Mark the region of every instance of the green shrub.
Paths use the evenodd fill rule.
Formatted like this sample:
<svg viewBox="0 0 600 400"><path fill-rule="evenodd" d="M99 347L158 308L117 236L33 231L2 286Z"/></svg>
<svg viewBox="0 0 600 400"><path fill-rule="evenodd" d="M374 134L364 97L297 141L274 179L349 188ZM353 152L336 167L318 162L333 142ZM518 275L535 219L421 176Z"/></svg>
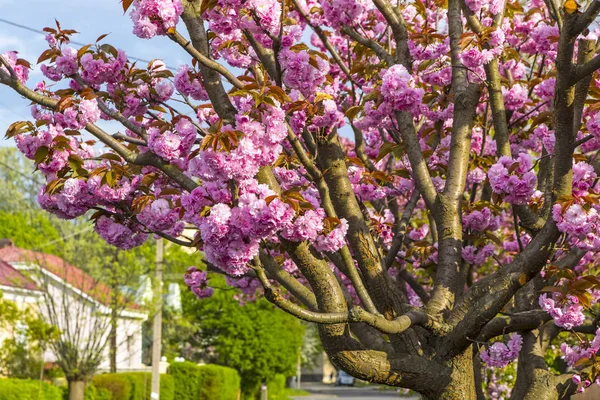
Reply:
<svg viewBox="0 0 600 400"><path fill-rule="evenodd" d="M175 386L173 377L167 374L162 374L160 378L160 400L175 400L174 386ZM150 392L148 392L147 399L150 399Z"/></svg>
<svg viewBox="0 0 600 400"><path fill-rule="evenodd" d="M147 373L119 373L118 375L127 379L128 379L131 384L131 394L129 398L123 400L145 400L146 389L150 394L152 382L151 378L151 374Z"/></svg>
<svg viewBox="0 0 600 400"><path fill-rule="evenodd" d="M187 362L176 362L171 364L168 370L168 374L172 376L174 380L174 398L178 400L199 400L199 383L200 369L195 363L185 361Z"/></svg>
<svg viewBox="0 0 600 400"><path fill-rule="evenodd" d="M112 400L112 392L105 388L98 388L91 383L86 386L84 397L84 400ZM64 398L66 400L68 399L68 387L67 389Z"/></svg>
<svg viewBox="0 0 600 400"><path fill-rule="evenodd" d="M151 400L152 384L152 373L136 372L134 373L124 373L118 374L127 378L132 383L132 393L129 400ZM160 374L160 400L173 400L174 396L173 389L173 377L165 374Z"/></svg>
<svg viewBox="0 0 600 400"><path fill-rule="evenodd" d="M199 400L236 400L240 387L240 377L237 371L231 368L211 364L207 365L199 366L200 374L199 381L200 393Z"/></svg>
<svg viewBox="0 0 600 400"><path fill-rule="evenodd" d="M286 379L285 375L281 374L276 374L272 379L267 382L267 394L269 400L286 400L285 391L286 383Z"/></svg>
<svg viewBox="0 0 600 400"><path fill-rule="evenodd" d="M112 394L108 389L102 388L98 388L97 391L96 396L94 400L113 400Z"/></svg>
<svg viewBox="0 0 600 400"><path fill-rule="evenodd" d="M235 369L212 364L199 366L191 362L178 362L170 365L168 373L173 377L174 385L174 399L181 400L236 400L240 389L240 377L238 373Z"/></svg>
<svg viewBox="0 0 600 400"><path fill-rule="evenodd" d="M129 379L128 379L122 374L103 374L95 376L92 380L93 385L98 389L105 389L111 393L111 400L130 400L132 392L132 385Z"/></svg>
<svg viewBox="0 0 600 400"><path fill-rule="evenodd" d="M41 383L41 394L40 391L40 381L31 380L9 379L0 379L0 400L62 400L62 391L57 387L44 382Z"/></svg>
<svg viewBox="0 0 600 400"><path fill-rule="evenodd" d="M151 400L151 386L152 378L151 373L141 372L133 372L127 373L106 374L95 376L94 381L97 387L97 396L100 396L101 391L108 391L109 397L86 398L86 400ZM174 400L174 386L173 377L165 374L160 375L160 400Z"/></svg>

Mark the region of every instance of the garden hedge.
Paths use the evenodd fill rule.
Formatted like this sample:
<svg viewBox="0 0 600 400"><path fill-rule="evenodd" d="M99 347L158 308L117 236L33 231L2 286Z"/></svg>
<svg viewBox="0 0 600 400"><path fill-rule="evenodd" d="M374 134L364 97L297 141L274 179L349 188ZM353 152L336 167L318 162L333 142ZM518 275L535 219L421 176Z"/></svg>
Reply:
<svg viewBox="0 0 600 400"><path fill-rule="evenodd" d="M95 376L92 380L92 384L98 389L107 389L111 394L111 400L130 400L132 391L132 385L130 380L120 374L116 373L117 374L103 374Z"/></svg>
<svg viewBox="0 0 600 400"><path fill-rule="evenodd" d="M198 366L191 362L186 361L184 362L177 362L173 363L169 366L168 373L170 375L174 378L174 389L175 399L180 400L199 400L199 384L200 370Z"/></svg>
<svg viewBox="0 0 600 400"><path fill-rule="evenodd" d="M178 362L170 365L168 373L174 378L175 389L174 392L176 400L236 400L240 389L240 377L236 370L226 367L211 364L199 366L191 362Z"/></svg>
<svg viewBox="0 0 600 400"><path fill-rule="evenodd" d="M62 391L57 387L41 381L41 389L40 386L40 381L15 379L0 379L0 400L62 400Z"/></svg>
<svg viewBox="0 0 600 400"><path fill-rule="evenodd" d="M199 400L236 400L240 389L240 377L235 369L217 365L208 364L199 367L200 371L200 380L199 378L200 393Z"/></svg>
<svg viewBox="0 0 600 400"><path fill-rule="evenodd" d="M112 393L108 389L104 388L97 388L91 383L86 386L84 397L84 400L112 400ZM68 400L68 387L64 387L64 392L63 399Z"/></svg>
<svg viewBox="0 0 600 400"><path fill-rule="evenodd" d="M94 377L93 382L98 390L107 389L111 392L110 400L149 400L151 393L151 373L141 372L134 372L132 373L124 373L104 374ZM160 396L161 400L174 400L174 378L168 375L162 374L160 378Z"/></svg>

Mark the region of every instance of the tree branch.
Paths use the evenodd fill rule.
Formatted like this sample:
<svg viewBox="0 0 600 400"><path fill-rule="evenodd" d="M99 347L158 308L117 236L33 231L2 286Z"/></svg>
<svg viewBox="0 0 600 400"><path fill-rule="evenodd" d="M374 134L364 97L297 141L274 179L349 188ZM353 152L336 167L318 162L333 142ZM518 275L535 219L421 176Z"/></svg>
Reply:
<svg viewBox="0 0 600 400"><path fill-rule="evenodd" d="M394 59L380 44L375 41L371 39L366 38L361 35L349 26L345 26L341 28L341 32L345 34L357 42L365 47L370 49L383 61L389 66L394 65Z"/></svg>
<svg viewBox="0 0 600 400"><path fill-rule="evenodd" d="M284 298L278 290L271 285L261 265L257 264L255 259L255 268L257 275L265 290L265 297L280 308L300 319L310 322L322 324L336 324L352 322L363 322L371 326L384 333L391 334L396 334L404 332L413 325L427 325L428 318L426 314L418 311L410 311L403 315L392 320L388 320L382 316L369 313L360 307L354 307L347 313L342 312L334 313L320 313L304 309L288 300Z"/></svg>
<svg viewBox="0 0 600 400"><path fill-rule="evenodd" d="M388 269L392 266L397 254L400 250L404 241L407 226L418 201L420 197L420 192L415 188L410 198L406 205L401 218L399 222L393 239L384 261L385 268Z"/></svg>
<svg viewBox="0 0 600 400"><path fill-rule="evenodd" d="M104 131L95 124L87 123L85 129L112 149L127 162L136 165L143 165L154 166L160 170L186 190L190 192L199 185L186 175L176 167L167 163L153 153L133 153L112 136ZM8 81L2 80L17 92L32 101L38 104L53 110L57 108L58 101L33 91L18 81L10 78Z"/></svg>
<svg viewBox="0 0 600 400"><path fill-rule="evenodd" d="M202 65L218 73L230 82L235 88L241 89L245 86L243 82L238 79L228 70L220 64L210 59L199 51L192 45L192 41L189 41L182 36L179 32L175 31L167 34L172 40L178 44Z"/></svg>

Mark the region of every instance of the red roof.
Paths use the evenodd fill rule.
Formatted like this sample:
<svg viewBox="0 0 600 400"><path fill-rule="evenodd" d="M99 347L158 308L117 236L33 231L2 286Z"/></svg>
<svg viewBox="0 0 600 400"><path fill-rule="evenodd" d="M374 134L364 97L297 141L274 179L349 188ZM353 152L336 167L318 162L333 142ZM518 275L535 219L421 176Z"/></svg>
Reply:
<svg viewBox="0 0 600 400"><path fill-rule="evenodd" d="M40 290L35 283L6 262L0 260L0 285L23 289L28 290Z"/></svg>
<svg viewBox="0 0 600 400"><path fill-rule="evenodd" d="M26 262L38 265L48 271L55 275L75 288L82 291L103 304L108 305L110 301L110 297L111 289L105 284L95 279L80 269L68 263L58 256L32 251L12 246L0 247L0 260L10 263ZM127 308L136 310L141 308L138 304L130 303Z"/></svg>

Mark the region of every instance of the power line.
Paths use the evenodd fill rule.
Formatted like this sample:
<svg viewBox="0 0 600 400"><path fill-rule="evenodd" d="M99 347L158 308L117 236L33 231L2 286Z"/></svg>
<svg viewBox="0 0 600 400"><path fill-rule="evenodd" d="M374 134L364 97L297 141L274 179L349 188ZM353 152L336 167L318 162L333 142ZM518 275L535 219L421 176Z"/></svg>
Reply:
<svg viewBox="0 0 600 400"><path fill-rule="evenodd" d="M47 33L41 30L36 29L32 27L17 23L1 18L0 17L0 22L19 28L25 30L38 34L44 35L44 37ZM150 63L152 61L137 57L128 55L128 58L138 61L146 63ZM87 44L78 41L70 40L70 43L80 46L86 46ZM176 68L166 65L165 66L169 69L175 71Z"/></svg>

